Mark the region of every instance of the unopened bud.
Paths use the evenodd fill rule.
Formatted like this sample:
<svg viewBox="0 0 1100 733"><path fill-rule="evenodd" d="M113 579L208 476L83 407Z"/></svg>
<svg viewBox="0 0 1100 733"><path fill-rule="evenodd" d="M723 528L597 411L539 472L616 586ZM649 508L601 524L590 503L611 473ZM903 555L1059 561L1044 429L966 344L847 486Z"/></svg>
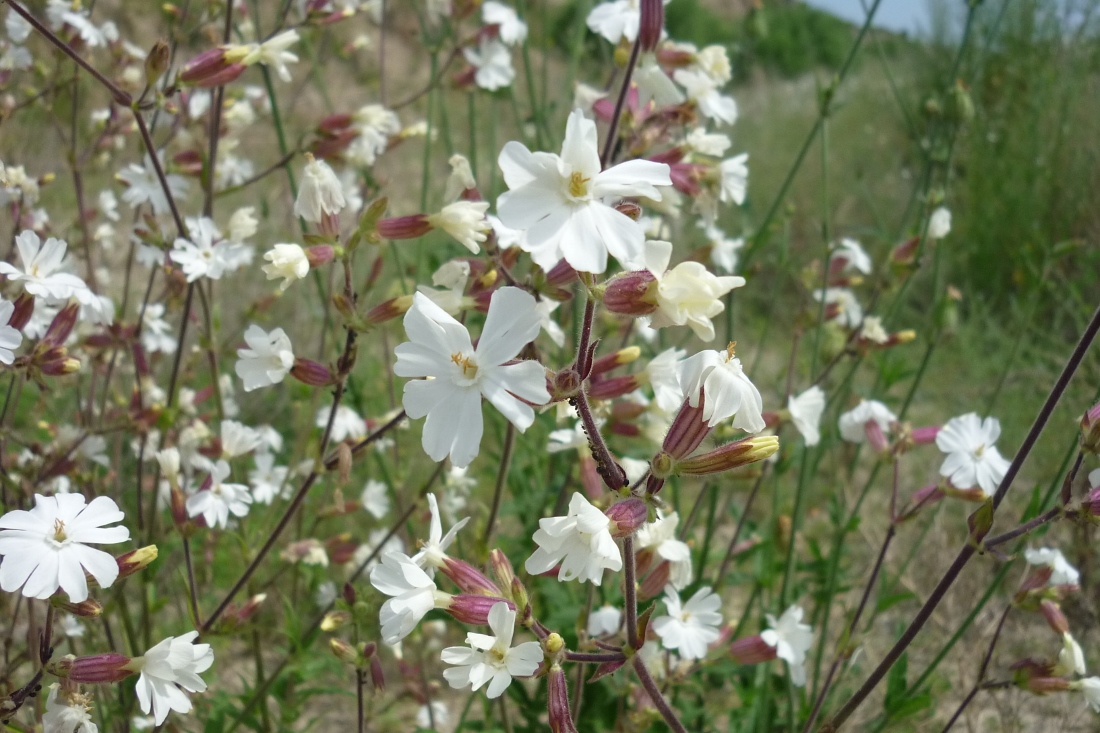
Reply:
<svg viewBox="0 0 1100 733"><path fill-rule="evenodd" d="M315 361L299 357L294 362L290 374L299 381L310 386L321 387L333 384L335 379L331 371L325 366Z"/></svg>
<svg viewBox="0 0 1100 733"><path fill-rule="evenodd" d="M137 573L150 565L158 557L158 549L156 545L150 545L126 553L117 557L116 561L119 571L117 579L121 579Z"/></svg>
<svg viewBox="0 0 1100 733"><path fill-rule="evenodd" d="M447 612L460 622L475 625L487 625L489 612L496 603L505 602L511 609L515 610L515 604L503 598L479 595L459 594L451 597L443 610Z"/></svg>
<svg viewBox="0 0 1100 733"><path fill-rule="evenodd" d="M53 376L62 376L78 372L81 368L81 364L80 360L73 357L63 356L59 358L46 360L40 364L40 369L43 374Z"/></svg>
<svg viewBox="0 0 1100 733"><path fill-rule="evenodd" d="M626 375L624 376L595 380L591 381L587 394L591 399L600 400L609 400L617 398L635 391L644 383L642 375Z"/></svg>
<svg viewBox="0 0 1100 733"><path fill-rule="evenodd" d="M779 450L779 440L777 436L754 436L729 443L707 453L682 460L676 463L675 472L680 475L705 475L726 471L766 459Z"/></svg>
<svg viewBox="0 0 1100 733"><path fill-rule="evenodd" d="M614 538L621 538L633 535L635 531L645 523L648 515L648 508L645 501L637 497L633 497L610 506L605 513L610 521L609 530Z"/></svg>
<svg viewBox="0 0 1100 733"><path fill-rule="evenodd" d="M156 41L146 56L144 65L145 69L146 83L151 86L155 84L168 68L170 59L170 48L168 44L165 40L161 39Z"/></svg>
<svg viewBox="0 0 1100 733"><path fill-rule="evenodd" d="M641 353L640 347L634 346L623 348L595 360L592 364L590 372L590 376L598 375L611 370L617 367L632 363L640 357Z"/></svg>
<svg viewBox="0 0 1100 733"><path fill-rule="evenodd" d="M615 205L615 209L632 220L637 221L641 218L642 212L642 207L634 202L624 201Z"/></svg>
<svg viewBox="0 0 1100 733"><path fill-rule="evenodd" d="M547 675L547 688L548 722L552 733L579 733L573 720L569 701L567 680L562 668L559 664L553 663Z"/></svg>
<svg viewBox="0 0 1100 733"><path fill-rule="evenodd" d="M332 638L329 643L331 652L342 662L358 667L361 661L359 654L353 646L344 640L337 638Z"/></svg>
<svg viewBox="0 0 1100 733"><path fill-rule="evenodd" d="M512 578L510 591L511 599L519 610L521 615L528 616L530 612L529 605L529 598L525 586L518 576Z"/></svg>
<svg viewBox="0 0 1100 733"><path fill-rule="evenodd" d="M515 577L514 569L506 555L499 549L495 548L490 552L489 559L489 564L493 574L499 586L507 594L511 593L512 582Z"/></svg>
<svg viewBox="0 0 1100 733"><path fill-rule="evenodd" d="M417 214L408 216L383 219L377 222L376 231L383 238L393 240L403 240L419 238L435 229L426 214Z"/></svg>
<svg viewBox="0 0 1100 733"><path fill-rule="evenodd" d="M1060 636L1069 632L1069 625L1068 620L1058 605L1052 601L1045 599L1040 602L1039 608L1051 629Z"/></svg>
<svg viewBox="0 0 1100 733"><path fill-rule="evenodd" d="M327 632L336 630L351 621L351 613L347 611L338 610L329 612L324 616L320 625L321 630Z"/></svg>
<svg viewBox="0 0 1100 733"><path fill-rule="evenodd" d="M370 677L372 685L375 691L382 692L385 687L385 681L383 669L381 661L377 655L370 656Z"/></svg>
<svg viewBox="0 0 1100 733"><path fill-rule="evenodd" d="M355 604L357 595L353 585L347 581L342 588L342 598L348 605L352 606Z"/></svg>
<svg viewBox="0 0 1100 733"><path fill-rule="evenodd" d="M40 347L50 348L62 346L68 338L77 320L80 305L76 303L69 303L56 314L40 342Z"/></svg>
<svg viewBox="0 0 1100 733"><path fill-rule="evenodd" d="M657 279L648 269L624 273L616 276L608 282L602 296L605 307L613 313L638 317L650 314L657 310Z"/></svg>
<svg viewBox="0 0 1100 733"><path fill-rule="evenodd" d="M366 313L365 320L368 324L377 325L404 315L412 305L413 300L413 296L409 295L404 295L393 298L378 305Z"/></svg>
<svg viewBox="0 0 1100 733"><path fill-rule="evenodd" d="M240 63L234 50L219 47L203 52L184 65L178 77L180 82L187 85L205 88L221 86L234 80L242 74L246 66Z"/></svg>
<svg viewBox="0 0 1100 733"><path fill-rule="evenodd" d="M496 597L502 595L500 588L482 573L467 562L453 558L445 556L439 570L460 588L464 593Z"/></svg>
<svg viewBox="0 0 1100 733"><path fill-rule="evenodd" d="M663 35L665 15L664 6L664 0L640 0L640 15L637 39L640 51L644 53L655 50Z"/></svg>
<svg viewBox="0 0 1100 733"><path fill-rule="evenodd" d="M734 641L730 646L730 653L734 660L740 664L749 665L757 664L777 659L777 652L776 648L767 644L759 634Z"/></svg>
<svg viewBox="0 0 1100 733"><path fill-rule="evenodd" d="M1080 444L1082 451L1095 454L1100 453L1100 402L1087 411L1082 417L1080 422L1081 432Z"/></svg>
<svg viewBox="0 0 1100 733"><path fill-rule="evenodd" d="M74 603L65 599L63 595L59 593L51 597L51 605L57 608L79 617L88 618L94 618L102 615L103 606L91 597L79 603Z"/></svg>
<svg viewBox="0 0 1100 733"><path fill-rule="evenodd" d="M689 401L685 400L673 421L663 442L663 450L673 458L679 459L691 454L702 442L711 431L709 424L702 416L705 397L701 389L697 407L692 407Z"/></svg>
<svg viewBox="0 0 1100 733"><path fill-rule="evenodd" d="M70 656L62 659L58 662L50 665L50 672L56 676L66 678L74 682L91 683L103 683L116 682L126 678L135 672L134 668L140 660L135 660L120 654L109 653L76 658Z"/></svg>
<svg viewBox="0 0 1100 733"><path fill-rule="evenodd" d="M644 578L637 590L638 600L646 600L657 597L662 594L665 588L669 583L671 572L671 567L669 561L660 561Z"/></svg>
<svg viewBox="0 0 1100 733"><path fill-rule="evenodd" d="M14 308L8 322L9 326L20 331L26 326L33 314L35 307L35 298L27 293L23 291L13 302Z"/></svg>

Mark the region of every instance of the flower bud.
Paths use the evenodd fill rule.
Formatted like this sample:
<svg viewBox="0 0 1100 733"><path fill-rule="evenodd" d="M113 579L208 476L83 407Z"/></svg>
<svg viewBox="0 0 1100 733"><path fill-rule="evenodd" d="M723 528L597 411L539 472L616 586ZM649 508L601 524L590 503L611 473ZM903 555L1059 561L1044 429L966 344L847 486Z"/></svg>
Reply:
<svg viewBox="0 0 1100 733"><path fill-rule="evenodd" d="M598 375L624 365L632 363L640 357L641 353L640 347L634 346L623 348L599 358L593 361L590 371L590 376Z"/></svg>
<svg viewBox="0 0 1100 733"><path fill-rule="evenodd" d="M145 58L144 67L146 79L146 83L150 86L155 84L165 72L168 68L170 60L170 48L167 42L162 39L158 39L154 44Z"/></svg>
<svg viewBox="0 0 1100 733"><path fill-rule="evenodd" d="M381 662L377 654L370 655L370 678L374 690L380 692L384 690L385 686L385 681L383 669Z"/></svg>
<svg viewBox="0 0 1100 733"><path fill-rule="evenodd" d="M338 610L328 612L323 618L320 626L321 630L327 632L336 630L351 621L352 617L349 611Z"/></svg>
<svg viewBox="0 0 1100 733"><path fill-rule="evenodd" d="M914 445L922 445L934 443L937 433L942 429L938 426L929 426L927 427L915 428L910 431L910 439Z"/></svg>
<svg viewBox="0 0 1100 733"><path fill-rule="evenodd" d="M1063 635L1069 632L1069 624L1067 619L1057 603L1046 599L1040 601L1039 608L1051 629L1059 635Z"/></svg>
<svg viewBox="0 0 1100 733"><path fill-rule="evenodd" d="M576 395L581 389L581 378L579 374L575 369L567 368L555 374L547 387L548 391L551 395L551 402L559 402L570 398Z"/></svg>
<svg viewBox="0 0 1100 733"><path fill-rule="evenodd" d="M74 682L91 683L102 683L117 682L133 674L140 659L133 660L123 655L111 653L75 658L70 655L51 665L49 671L56 676L69 679Z"/></svg>
<svg viewBox="0 0 1100 733"><path fill-rule="evenodd" d="M889 259L890 263L899 269L907 268L913 265L915 261L916 254L920 247L921 237L915 236L895 246L891 252Z"/></svg>
<svg viewBox="0 0 1100 733"><path fill-rule="evenodd" d="M1080 444L1083 451L1095 454L1100 453L1100 402L1087 411L1082 417L1080 422L1081 432Z"/></svg>
<svg viewBox="0 0 1100 733"><path fill-rule="evenodd" d="M531 611L530 607L528 594L524 585L518 576L512 578L510 592L512 600L515 604L516 608L520 610L521 622L525 622L530 616Z"/></svg>
<svg viewBox="0 0 1100 733"><path fill-rule="evenodd" d="M58 355L54 358L48 358L42 361L39 365L41 372L46 375L55 376L62 376L74 373L79 371L81 367L80 360L72 357L68 357L65 349L61 348Z"/></svg>
<svg viewBox="0 0 1100 733"><path fill-rule="evenodd" d="M101 604L95 600L91 598L79 603L69 602L61 592L51 597L51 605L57 608L77 616L85 618L94 618L100 616L103 609Z"/></svg>
<svg viewBox="0 0 1100 733"><path fill-rule="evenodd" d="M14 310L9 320L8 325L20 331L26 326L33 314L35 306L35 298L27 293L23 291L14 301Z"/></svg>
<svg viewBox="0 0 1100 733"><path fill-rule="evenodd" d="M174 447L170 447L156 451L155 456L163 477L172 485L177 484L180 470L180 454L178 449Z"/></svg>
<svg viewBox="0 0 1100 733"><path fill-rule="evenodd" d="M647 270L628 272L615 276L607 284L602 297L605 307L613 313L638 317L650 314L657 310L657 281L655 276Z"/></svg>
<svg viewBox="0 0 1100 733"><path fill-rule="evenodd" d="M79 311L79 303L70 303L60 310L55 316L40 342L40 347L50 348L62 346L68 338L76 322Z"/></svg>
<svg viewBox="0 0 1100 733"><path fill-rule="evenodd" d="M515 610L516 606L513 602L503 598L479 595L459 594L451 597L446 601L446 605L443 609L460 622L475 625L488 625L488 614L495 603L506 602L511 609Z"/></svg>
<svg viewBox="0 0 1100 733"><path fill-rule="evenodd" d="M376 226L377 234L383 238L393 240L402 240L420 238L435 229L426 214L417 214L408 216L381 219Z"/></svg>
<svg viewBox="0 0 1100 733"><path fill-rule="evenodd" d="M777 436L754 436L729 443L709 452L677 462L674 471L679 475L704 475L722 472L763 460L778 452L779 440Z"/></svg>
<svg viewBox="0 0 1100 733"><path fill-rule="evenodd" d="M343 587L342 592L342 598L348 605L353 606L356 602L357 595L353 585L349 582L346 582Z"/></svg>
<svg viewBox="0 0 1100 733"><path fill-rule="evenodd" d="M645 501L635 496L610 506L605 513L610 521L609 530L614 538L621 538L633 535L635 531L645 523L648 515L648 508Z"/></svg>
<svg viewBox="0 0 1100 733"><path fill-rule="evenodd" d="M568 687L564 671L556 661L550 668L547 678L548 720L552 733L579 733L572 718L568 694Z"/></svg>
<svg viewBox="0 0 1100 733"><path fill-rule="evenodd" d="M577 272L569 265L565 259L563 259L546 274L546 282L550 285L557 287L561 287L570 283L578 278Z"/></svg>
<svg viewBox="0 0 1100 733"><path fill-rule="evenodd" d="M664 0L640 0L640 17L637 40L641 53L650 52L655 50L663 35L665 15Z"/></svg>
<svg viewBox="0 0 1100 733"><path fill-rule="evenodd" d="M704 401L703 390L700 390L700 396L697 407L692 407L686 399L673 421L663 442L663 450L673 458L679 459L691 454L699 446L712 429L702 417Z"/></svg>
<svg viewBox="0 0 1100 733"><path fill-rule="evenodd" d="M117 578L120 580L138 572L149 566L158 556L158 549L156 545L150 545L126 553L117 557L116 560L119 572Z"/></svg>
<svg viewBox="0 0 1100 733"><path fill-rule="evenodd" d="M777 659L777 652L776 648L767 644L759 634L734 641L730 646L730 653L734 660L741 664L748 665L757 664Z"/></svg>
<svg viewBox="0 0 1100 733"><path fill-rule="evenodd" d="M635 391L643 384L643 375L627 375L605 379L593 380L590 384L587 394L591 399L604 400L609 400L617 398Z"/></svg>
<svg viewBox="0 0 1100 733"><path fill-rule="evenodd" d="M665 588L669 583L671 571L671 567L669 561L660 561L644 579L638 588L637 593L639 600L646 600L657 597L662 594Z"/></svg>
<svg viewBox="0 0 1100 733"><path fill-rule="evenodd" d="M236 48L217 47L203 52L185 64L178 77L180 82L187 85L205 88L221 86L235 80L247 67L239 62L240 58Z"/></svg>
<svg viewBox="0 0 1100 733"><path fill-rule="evenodd" d="M336 658L345 663L358 667L362 661L358 652L350 643L338 638L332 638L330 641L330 650Z"/></svg>
<svg viewBox="0 0 1100 733"><path fill-rule="evenodd" d="M628 201L622 201L615 205L615 209L632 220L637 221L641 218L642 210L641 206L636 203Z"/></svg>
<svg viewBox="0 0 1100 733"><path fill-rule="evenodd" d="M444 555L443 564L438 568L465 593L475 595L492 596L496 597L502 595L500 588L482 573L467 562Z"/></svg>
<svg viewBox="0 0 1100 733"><path fill-rule="evenodd" d="M377 325L404 315L408 311L412 304L413 296L409 295L404 295L393 298L378 305L366 313L365 320L368 324Z"/></svg>
<svg viewBox="0 0 1100 733"><path fill-rule="evenodd" d="M305 358L297 357L289 374L299 381L310 386L321 387L335 383L335 379L330 370L320 363Z"/></svg>
<svg viewBox="0 0 1100 733"><path fill-rule="evenodd" d="M513 580L516 578L513 567L507 557L501 550L495 548L490 552L489 561L490 567L495 578L500 587L503 589L505 594L510 594Z"/></svg>
<svg viewBox="0 0 1100 733"><path fill-rule="evenodd" d="M185 537L189 537L193 530L186 508L186 497L178 486L172 486L170 508L173 521L177 528Z"/></svg>
<svg viewBox="0 0 1100 733"><path fill-rule="evenodd" d="M324 244L307 247L304 251L309 264L310 268L316 268L329 263L334 260L336 253L335 249L332 245Z"/></svg>
<svg viewBox="0 0 1100 733"><path fill-rule="evenodd" d="M1030 677L1024 686L1028 690L1039 695L1044 695L1056 692L1061 692L1071 689L1071 682L1062 678L1052 677Z"/></svg>

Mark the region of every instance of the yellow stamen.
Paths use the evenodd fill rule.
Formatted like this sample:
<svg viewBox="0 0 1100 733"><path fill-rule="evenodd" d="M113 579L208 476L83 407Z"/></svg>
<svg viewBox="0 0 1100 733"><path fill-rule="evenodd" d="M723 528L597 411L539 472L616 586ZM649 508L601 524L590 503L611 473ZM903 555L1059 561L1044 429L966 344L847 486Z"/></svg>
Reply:
<svg viewBox="0 0 1100 733"><path fill-rule="evenodd" d="M587 183L592 179L583 177L583 174L579 172L574 172L570 174L569 187L569 193L572 197L579 198L586 196L588 193Z"/></svg>
<svg viewBox="0 0 1100 733"><path fill-rule="evenodd" d="M726 350L727 356L727 361L733 359L735 355L735 349L737 342L732 340L727 346Z"/></svg>
<svg viewBox="0 0 1100 733"><path fill-rule="evenodd" d="M462 368L463 376L467 378L471 378L476 375L478 368L476 364L468 357L458 352L451 354L451 361Z"/></svg>
<svg viewBox="0 0 1100 733"><path fill-rule="evenodd" d="M59 519L55 519L54 526L54 540L58 542L62 542L66 540L67 536L65 532L65 525L63 521Z"/></svg>

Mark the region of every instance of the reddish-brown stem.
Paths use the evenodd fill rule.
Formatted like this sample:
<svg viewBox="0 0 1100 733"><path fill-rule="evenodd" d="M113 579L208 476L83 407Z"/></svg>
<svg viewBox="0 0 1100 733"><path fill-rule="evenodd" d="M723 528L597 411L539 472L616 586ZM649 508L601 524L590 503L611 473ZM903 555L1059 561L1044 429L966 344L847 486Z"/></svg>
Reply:
<svg viewBox="0 0 1100 733"><path fill-rule="evenodd" d="M636 650L640 648L640 641L638 636L637 611L637 584L633 536L627 536L623 540L624 590L627 638L630 648Z"/></svg>
<svg viewBox="0 0 1100 733"><path fill-rule="evenodd" d="M1005 609L1000 618L981 665L974 685L942 730L943 733L947 733L959 719L969 704L983 687L983 682L996 645L1008 615L1012 607L1008 605Z"/></svg>
<svg viewBox="0 0 1100 733"><path fill-rule="evenodd" d="M614 152L618 134L618 129L623 110L627 99L632 81L632 77L640 54L640 41L635 39L624 74L623 81L610 123L601 158L601 167L606 169L610 163Z"/></svg>
<svg viewBox="0 0 1100 733"><path fill-rule="evenodd" d="M677 733L687 733L686 729L663 696L649 672L640 656L634 655L634 668L647 694L670 728Z"/></svg>

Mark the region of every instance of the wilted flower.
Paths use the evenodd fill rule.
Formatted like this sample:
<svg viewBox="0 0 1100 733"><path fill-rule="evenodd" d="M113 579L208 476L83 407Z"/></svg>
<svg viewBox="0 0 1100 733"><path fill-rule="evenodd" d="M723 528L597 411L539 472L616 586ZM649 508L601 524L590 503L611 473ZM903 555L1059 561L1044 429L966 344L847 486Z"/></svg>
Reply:
<svg viewBox="0 0 1100 733"><path fill-rule="evenodd" d="M1025 560L1029 565L1050 567L1053 571L1049 580L1049 585L1078 585L1080 577L1079 571L1068 562L1060 550L1053 548L1030 548L1025 551Z"/></svg>
<svg viewBox="0 0 1100 733"><path fill-rule="evenodd" d="M307 163L303 171L302 179L294 206L294 214L311 223L321 223L325 217L338 215L347 205L340 180L325 161L314 159L312 155L307 154Z"/></svg>

